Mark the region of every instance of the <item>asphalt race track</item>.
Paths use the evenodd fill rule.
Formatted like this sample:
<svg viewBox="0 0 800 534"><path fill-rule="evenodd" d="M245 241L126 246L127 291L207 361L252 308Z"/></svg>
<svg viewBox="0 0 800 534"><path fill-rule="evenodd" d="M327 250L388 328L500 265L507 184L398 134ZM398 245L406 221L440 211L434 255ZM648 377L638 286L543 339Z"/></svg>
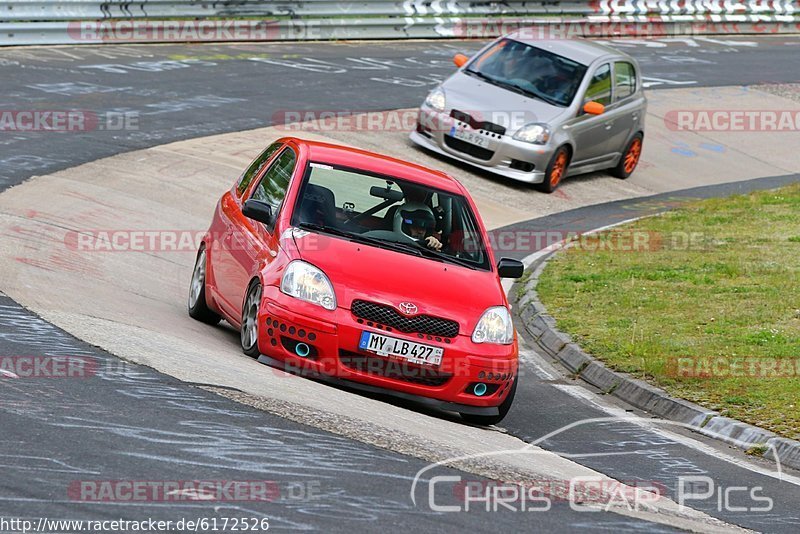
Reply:
<svg viewBox="0 0 800 534"><path fill-rule="evenodd" d="M380 448L246 406L142 366L131 364L78 340L38 318L5 297L0 298L0 355L40 354L82 356L97 362L99 380L3 380L0 386L0 443L4 444L0 505L3 515L17 517L157 518L172 519L217 516L269 517L271 528L344 531L376 530L387 526L438 531L552 530L672 531L671 527L616 513L575 511L565 502L555 502L549 512L530 515L508 512L442 513L411 503L408 492L415 475L428 461ZM452 53L477 49L477 43L395 43L86 47L0 49L0 110L49 109L92 109L101 118L92 132L0 132L0 191L42 175L113 155L180 140L271 125L288 110L380 110L414 107L432 86L452 72ZM540 447L625 483L658 483L674 498L678 476L711 476L719 489L756 486L775 503L769 512L750 511L746 500L722 508L716 498L692 501L690 506L722 521L758 531L795 532L800 521L799 473L776 474L776 465L747 456L702 436L644 418L635 422L612 419L637 413L612 400L597 396L527 349L523 355L528 378L503 426L510 435L531 442L553 433ZM659 89L797 82L800 65L797 39L753 37L613 43L640 59L650 88ZM210 480L273 480L278 492L271 503L226 503L212 508L196 502L97 503L77 501L67 489L78 480ZM580 231L663 210L686 200L773 187L800 180L800 175L787 174L583 207L511 225L507 229ZM477 475L447 469L438 473L482 481ZM559 433L567 422L591 421Z"/></svg>
<svg viewBox="0 0 800 534"><path fill-rule="evenodd" d="M193 137L270 125L287 110L380 110L415 107L431 88L454 70L450 59L455 52L477 50L476 42L425 42L387 43L238 45L23 48L1 50L0 109L81 109L138 113L138 131L115 131L119 118L90 133L56 135L28 132L3 135L0 163L0 187L16 184L30 176L43 174L118 153ZM634 43L622 41L623 49L641 61L650 88L744 85L797 81L797 47L791 37L776 38L684 39Z"/></svg>
<svg viewBox="0 0 800 534"><path fill-rule="evenodd" d="M377 524L399 524L422 531L465 529L488 532L503 525L512 531L519 520L512 512L459 514L444 513L413 507L408 494L414 475L428 464L421 460L372 447L250 408L144 368L129 364L72 338L4 298L0 298L0 349L4 354L37 353L87 358L95 362L99 380L62 380L42 378L19 385L7 381L2 386L3 434L2 483L0 487L0 507L5 517L59 519L80 517L173 520L208 517L268 518L271 529L285 530L343 532L375 529ZM210 508L201 502L186 500L117 503L82 501L75 482L96 480L183 481L192 480L228 479L249 481L270 480L270 502L227 502ZM540 528L580 528L588 523L587 514L571 510L567 502L555 502L551 511L539 514ZM671 529L612 514L592 513L591 524L622 531L667 532ZM443 493L437 496L439 505L454 505L456 496ZM465 480L479 482L486 479L462 473ZM440 470L436 475L459 475L453 470Z"/></svg>

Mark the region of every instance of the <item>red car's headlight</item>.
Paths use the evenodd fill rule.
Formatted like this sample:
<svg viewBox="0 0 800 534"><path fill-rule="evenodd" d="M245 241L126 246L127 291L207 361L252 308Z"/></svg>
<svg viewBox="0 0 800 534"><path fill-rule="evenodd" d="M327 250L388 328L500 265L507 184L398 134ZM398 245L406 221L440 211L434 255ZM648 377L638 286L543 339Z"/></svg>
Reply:
<svg viewBox="0 0 800 534"><path fill-rule="evenodd" d="M495 306L487 309L483 314L478 322L472 335L472 341L475 343L486 343L507 345L513 343L514 335L514 329L510 313L506 307L502 306Z"/></svg>
<svg viewBox="0 0 800 534"><path fill-rule="evenodd" d="M281 291L286 294L317 305L329 310L336 310L336 300L332 285L330 281L323 271L308 263L300 260L295 260L288 264L283 274L281 282Z"/></svg>

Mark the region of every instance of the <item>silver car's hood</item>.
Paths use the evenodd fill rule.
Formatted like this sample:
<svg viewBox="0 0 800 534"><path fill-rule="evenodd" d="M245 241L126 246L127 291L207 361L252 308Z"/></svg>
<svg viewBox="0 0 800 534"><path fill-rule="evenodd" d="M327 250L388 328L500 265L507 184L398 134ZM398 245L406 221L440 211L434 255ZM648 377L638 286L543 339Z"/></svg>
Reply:
<svg viewBox="0 0 800 534"><path fill-rule="evenodd" d="M533 122L549 123L566 112L567 108L553 106L543 101L525 96L489 83L458 71L441 86L446 96L446 109L448 113L453 109L468 113L478 120L488 121L504 126L511 134L525 124Z"/></svg>

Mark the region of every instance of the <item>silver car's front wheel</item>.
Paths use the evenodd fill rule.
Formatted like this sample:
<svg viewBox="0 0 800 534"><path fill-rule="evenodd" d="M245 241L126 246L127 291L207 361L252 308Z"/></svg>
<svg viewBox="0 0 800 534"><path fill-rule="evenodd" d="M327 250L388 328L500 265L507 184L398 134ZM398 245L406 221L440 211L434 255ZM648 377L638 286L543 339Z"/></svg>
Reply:
<svg viewBox="0 0 800 534"><path fill-rule="evenodd" d="M541 191L548 193L552 193L560 184L567 173L570 160L570 150L565 146L561 146L554 154L546 169L544 181L535 186Z"/></svg>
<svg viewBox="0 0 800 534"><path fill-rule="evenodd" d="M193 272L190 285L188 303L188 311L190 316L195 319L208 324L217 324L221 319L219 315L208 307L206 300L206 280L207 258L205 247L199 250Z"/></svg>
<svg viewBox="0 0 800 534"><path fill-rule="evenodd" d="M248 290L243 308L240 334L241 346L244 353L252 357L259 357L258 340L258 317L262 291L261 285L257 282L253 282Z"/></svg>

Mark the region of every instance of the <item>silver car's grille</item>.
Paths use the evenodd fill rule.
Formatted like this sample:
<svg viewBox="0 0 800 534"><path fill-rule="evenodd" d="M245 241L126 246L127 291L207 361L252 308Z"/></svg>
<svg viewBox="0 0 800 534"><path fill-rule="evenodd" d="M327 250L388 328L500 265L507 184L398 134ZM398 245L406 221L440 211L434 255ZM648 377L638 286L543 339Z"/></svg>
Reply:
<svg viewBox="0 0 800 534"><path fill-rule="evenodd" d="M453 109L450 114L451 117L470 126L472 128L476 130L483 130L487 132L501 136L505 135L506 131L506 128L500 125L487 121L480 121L468 113L459 110Z"/></svg>
<svg viewBox="0 0 800 534"><path fill-rule="evenodd" d="M459 152L470 155L477 159L488 161L493 157L494 152L490 150L467 142L445 134L444 139L445 144L450 148Z"/></svg>

